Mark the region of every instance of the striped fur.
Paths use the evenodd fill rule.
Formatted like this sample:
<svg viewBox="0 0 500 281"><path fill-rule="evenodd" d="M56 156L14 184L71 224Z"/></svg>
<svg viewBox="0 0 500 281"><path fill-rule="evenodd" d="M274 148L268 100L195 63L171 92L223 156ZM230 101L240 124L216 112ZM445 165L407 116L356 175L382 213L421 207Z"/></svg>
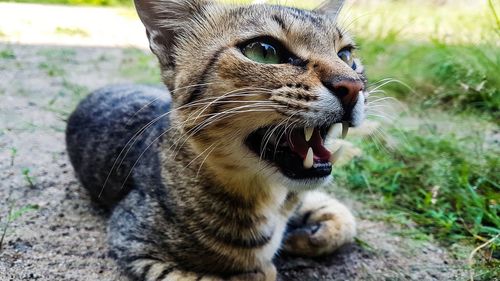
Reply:
<svg viewBox="0 0 500 281"><path fill-rule="evenodd" d="M276 270L271 260L280 249L291 254L316 256L330 253L343 244L352 241L355 231L355 223L351 214L341 203L321 192L308 190L327 183L300 182L286 178L274 167L250 152L243 142L249 134L259 128L275 124L305 126L318 122L331 122L348 114L341 102L321 82L328 78L339 78L366 82L361 63L354 71L337 57L337 52L346 46L354 44L349 35L337 26L335 20L337 12L314 12L273 5L236 6L219 4L203 0L135 0L137 10L146 28L152 52L158 57L164 83L169 90L135 85L107 87L95 92L81 103L69 119L67 133L68 152L78 177L93 198L112 210L109 226L110 253L129 274L139 280L276 280ZM263 35L275 37L299 58L289 64L269 65L257 64L245 58L236 46L246 40ZM357 124L363 120L365 96L359 99L352 112L352 123Z"/></svg>

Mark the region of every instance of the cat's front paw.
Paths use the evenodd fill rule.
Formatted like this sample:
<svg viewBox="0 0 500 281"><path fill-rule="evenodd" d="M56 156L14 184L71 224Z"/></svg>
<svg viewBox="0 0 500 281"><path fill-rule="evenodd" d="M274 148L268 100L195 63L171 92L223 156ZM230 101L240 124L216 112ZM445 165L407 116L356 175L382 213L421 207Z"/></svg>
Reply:
<svg viewBox="0 0 500 281"><path fill-rule="evenodd" d="M304 198L302 205L297 211L295 215L289 220L289 227L285 236L283 246L283 250L288 253L295 255L314 257L329 254L333 252L341 246L347 243L352 242L356 233L356 225L354 217L348 209L342 204L324 193L315 191L307 194Z"/></svg>
<svg viewBox="0 0 500 281"><path fill-rule="evenodd" d="M234 276L233 276L228 280L231 281L275 281L277 277L277 272L276 268L272 262L268 262L270 263L259 271L242 274Z"/></svg>

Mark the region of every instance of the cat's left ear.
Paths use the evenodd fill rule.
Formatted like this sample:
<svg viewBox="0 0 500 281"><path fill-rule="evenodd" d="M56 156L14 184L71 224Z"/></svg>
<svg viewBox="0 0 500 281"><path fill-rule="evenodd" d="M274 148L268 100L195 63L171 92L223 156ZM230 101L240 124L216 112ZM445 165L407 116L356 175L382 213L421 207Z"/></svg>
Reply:
<svg viewBox="0 0 500 281"><path fill-rule="evenodd" d="M328 15L329 16L336 18L340 12L345 2L344 0L328 0L326 1L325 1L319 6L315 9L316 12Z"/></svg>
<svg viewBox="0 0 500 281"><path fill-rule="evenodd" d="M202 11L203 7L207 4L207 0L134 0L135 6L139 16L146 28L147 34L152 52L157 56L164 70L173 70L175 65L174 46L177 39L188 27L191 20Z"/></svg>

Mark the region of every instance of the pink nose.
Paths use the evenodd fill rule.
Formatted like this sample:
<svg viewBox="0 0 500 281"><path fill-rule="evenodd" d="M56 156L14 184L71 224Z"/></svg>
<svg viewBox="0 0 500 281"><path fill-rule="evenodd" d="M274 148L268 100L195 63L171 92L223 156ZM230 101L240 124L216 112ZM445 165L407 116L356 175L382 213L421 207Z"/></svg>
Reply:
<svg viewBox="0 0 500 281"><path fill-rule="evenodd" d="M352 79L343 79L339 80L335 79L333 82L327 83L324 82L324 84L334 95L340 99L343 105L347 108L352 109L356 103L360 92L363 90L363 84L361 81Z"/></svg>

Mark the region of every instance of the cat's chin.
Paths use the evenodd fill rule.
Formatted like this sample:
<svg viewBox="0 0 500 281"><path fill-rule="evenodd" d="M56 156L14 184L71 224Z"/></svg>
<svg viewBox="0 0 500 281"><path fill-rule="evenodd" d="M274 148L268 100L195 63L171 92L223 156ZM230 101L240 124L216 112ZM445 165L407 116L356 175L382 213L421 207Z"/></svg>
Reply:
<svg viewBox="0 0 500 281"><path fill-rule="evenodd" d="M321 188L331 183L334 178L330 175L323 177L314 178L306 179L292 179L282 174L279 176L275 176L273 180L280 183L285 186L288 190L298 192L308 191Z"/></svg>

